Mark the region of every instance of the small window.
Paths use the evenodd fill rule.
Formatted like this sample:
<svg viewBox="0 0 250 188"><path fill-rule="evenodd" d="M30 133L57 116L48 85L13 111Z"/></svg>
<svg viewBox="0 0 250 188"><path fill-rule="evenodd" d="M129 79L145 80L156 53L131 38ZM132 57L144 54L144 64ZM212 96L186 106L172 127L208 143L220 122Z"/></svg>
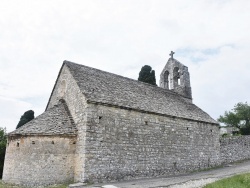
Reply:
<svg viewBox="0 0 250 188"><path fill-rule="evenodd" d="M99 120L102 119L102 116L99 116Z"/></svg>
<svg viewBox="0 0 250 188"><path fill-rule="evenodd" d="M168 71L165 71L164 76L164 88L169 89L169 84L170 76Z"/></svg>
<svg viewBox="0 0 250 188"><path fill-rule="evenodd" d="M35 141L32 141L32 144L35 144Z"/></svg>
<svg viewBox="0 0 250 188"><path fill-rule="evenodd" d="M19 147L19 142L17 142L17 147Z"/></svg>
<svg viewBox="0 0 250 188"><path fill-rule="evenodd" d="M178 85L180 85L180 79L179 77L177 81Z"/></svg>
<svg viewBox="0 0 250 188"><path fill-rule="evenodd" d="M145 125L148 125L148 121L145 121Z"/></svg>
<svg viewBox="0 0 250 188"><path fill-rule="evenodd" d="M175 67L173 71L173 77L174 85L175 87L181 84L180 79L181 74L179 68L177 67ZM173 87L172 89L174 89Z"/></svg>
<svg viewBox="0 0 250 188"><path fill-rule="evenodd" d="M188 130L189 130L188 126L187 129Z"/></svg>
<svg viewBox="0 0 250 188"><path fill-rule="evenodd" d="M180 80L180 70L178 70L178 74L177 83L179 85L181 85Z"/></svg>

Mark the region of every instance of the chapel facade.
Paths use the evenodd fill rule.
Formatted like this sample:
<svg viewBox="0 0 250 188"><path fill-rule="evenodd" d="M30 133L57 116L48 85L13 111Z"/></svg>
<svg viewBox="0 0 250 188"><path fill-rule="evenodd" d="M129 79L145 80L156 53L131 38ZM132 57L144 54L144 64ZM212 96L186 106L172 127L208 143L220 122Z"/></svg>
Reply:
<svg viewBox="0 0 250 188"><path fill-rule="evenodd" d="M219 131L218 123L192 102L191 86L188 68L172 57L168 61L161 74L159 87L96 69L64 60L44 113L8 135L8 142L4 167L3 178L5 182L29 186L40 185L47 185L68 182L99 182L116 181L185 173L215 166L220 164L220 154Z"/></svg>

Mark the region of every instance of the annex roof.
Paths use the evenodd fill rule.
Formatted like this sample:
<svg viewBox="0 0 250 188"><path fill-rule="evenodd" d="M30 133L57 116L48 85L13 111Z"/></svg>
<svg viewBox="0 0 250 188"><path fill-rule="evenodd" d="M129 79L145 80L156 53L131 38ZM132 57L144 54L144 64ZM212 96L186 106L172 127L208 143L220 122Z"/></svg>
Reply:
<svg viewBox="0 0 250 188"><path fill-rule="evenodd" d="M15 135L76 135L77 131L76 125L75 124L70 114L66 104L63 100L60 100L59 104L49 109L34 119L19 128L14 131L9 133L8 136Z"/></svg>
<svg viewBox="0 0 250 188"><path fill-rule="evenodd" d="M142 82L93 68L71 62L65 60L63 65L68 67L72 75L76 81L80 89L85 96L88 102L98 103L108 105L112 105L124 108L153 113L183 118L193 120L205 122L216 124L219 124L206 113L194 104L185 99L178 94L170 90L165 89Z"/></svg>

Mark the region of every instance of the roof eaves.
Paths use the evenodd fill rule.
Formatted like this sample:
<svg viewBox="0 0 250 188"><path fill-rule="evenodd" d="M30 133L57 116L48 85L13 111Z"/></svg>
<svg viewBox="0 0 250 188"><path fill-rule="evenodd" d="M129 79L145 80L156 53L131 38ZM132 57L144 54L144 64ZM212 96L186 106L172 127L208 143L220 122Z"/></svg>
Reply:
<svg viewBox="0 0 250 188"><path fill-rule="evenodd" d="M7 134L8 137L12 137L23 136L77 136L77 133L61 133L61 134L59 133L55 133L57 134L53 133L43 133L45 134L41 133L26 133L20 134L22 133L17 133L15 134Z"/></svg>
<svg viewBox="0 0 250 188"><path fill-rule="evenodd" d="M108 103L101 102L99 101L87 100L87 103L103 105L104 106L114 107L117 108L129 110L132 110L143 113L152 114L163 116L167 117L174 118L182 119L192 121L204 123L209 123L214 125L219 126L219 123L218 122L216 123L212 121L207 121L201 120L190 118L177 116L165 114L156 112L148 111L137 108L128 107L124 106L116 105Z"/></svg>

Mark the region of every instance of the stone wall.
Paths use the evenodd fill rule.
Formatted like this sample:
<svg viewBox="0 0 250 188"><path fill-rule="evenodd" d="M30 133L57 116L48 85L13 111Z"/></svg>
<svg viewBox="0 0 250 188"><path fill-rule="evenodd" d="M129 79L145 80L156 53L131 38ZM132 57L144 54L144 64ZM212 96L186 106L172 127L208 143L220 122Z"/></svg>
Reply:
<svg viewBox="0 0 250 188"><path fill-rule="evenodd" d="M86 151L85 178L90 181L99 182L103 181L124 180L146 177L154 177L164 175L168 175L184 173L196 170L203 169L213 166L219 165L220 159L219 129L218 126L199 122L150 114L142 113L134 111L94 104L89 104L88 113L86 141Z"/></svg>
<svg viewBox="0 0 250 188"><path fill-rule="evenodd" d="M77 138L76 149L75 160L77 165L75 167L74 171L75 174L74 181L78 182L84 181L85 177L84 179L85 152L86 124L87 119L86 116L86 112L85 108L87 108L86 100L84 96L80 90L75 80L72 76L67 66L63 66L58 78L55 84L55 86L52 92L47 108L51 108L52 107L59 102L60 99L64 99L66 101L67 105L76 125L78 130L78 134Z"/></svg>
<svg viewBox="0 0 250 188"><path fill-rule="evenodd" d="M230 137L222 138L220 140L221 162L222 163L227 163L234 162L247 159L250 159L250 136L234 136Z"/></svg>
<svg viewBox="0 0 250 188"><path fill-rule="evenodd" d="M24 185L33 187L39 185L45 185L68 182L72 182L74 179L74 158L76 138L74 137L50 136L24 136L22 137L19 136L15 137L9 137L6 151L6 155L5 159L3 179L5 182Z"/></svg>

